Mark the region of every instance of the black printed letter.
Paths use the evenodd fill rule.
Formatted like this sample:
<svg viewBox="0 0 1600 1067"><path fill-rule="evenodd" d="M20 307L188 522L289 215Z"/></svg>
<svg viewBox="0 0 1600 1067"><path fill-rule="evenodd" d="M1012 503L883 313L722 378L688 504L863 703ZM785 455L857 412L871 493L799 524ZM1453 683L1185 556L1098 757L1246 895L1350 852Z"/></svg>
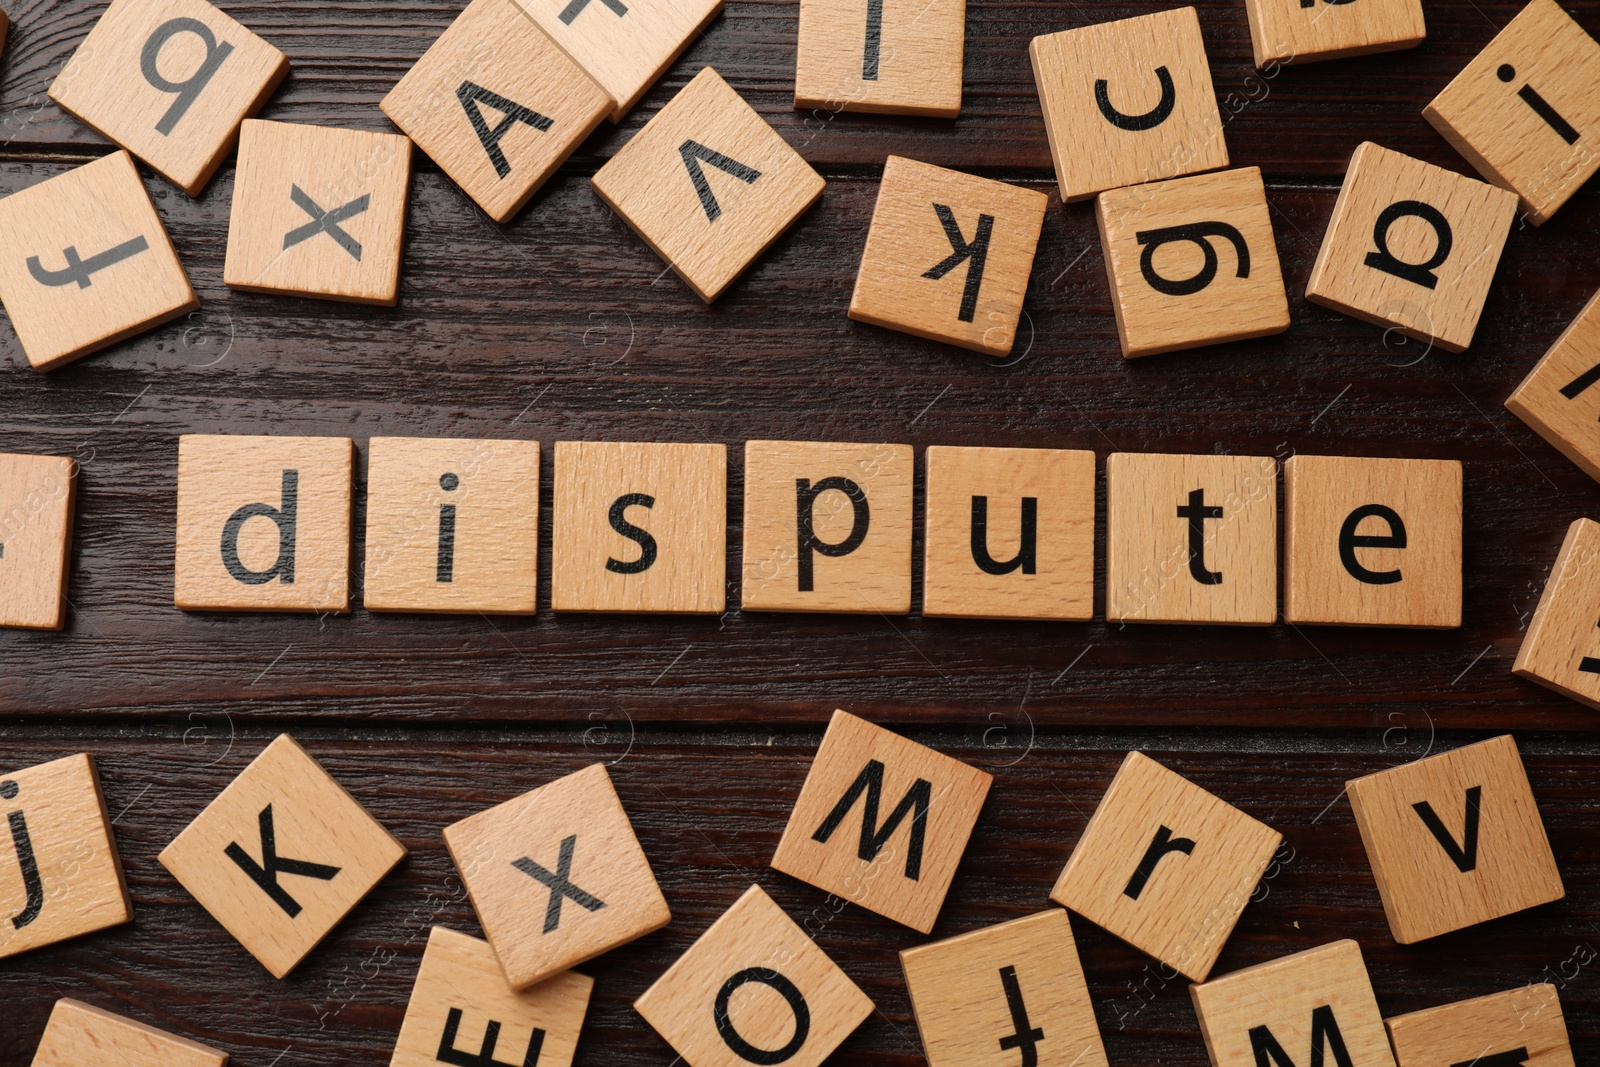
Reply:
<svg viewBox="0 0 1600 1067"><path fill-rule="evenodd" d="M278 884L278 874L287 874L328 881L340 873L341 868L307 861L282 858L276 853L274 821L272 805L268 804L258 815L258 829L263 857L260 865L236 842L230 842L223 852L238 866L292 919L302 911L301 905Z"/></svg>
<svg viewBox="0 0 1600 1067"><path fill-rule="evenodd" d="M8 814L8 823L26 895L24 909L11 919L14 929L20 930L29 925L39 916L46 901L40 872L29 834L25 813L19 810ZM19 793L19 788L13 780L0 781L0 799L15 800Z"/></svg>
<svg viewBox="0 0 1600 1067"><path fill-rule="evenodd" d="M700 161L704 161L747 184L752 184L762 176L760 172L723 154L710 149L691 139L686 139L679 148L681 157L708 221L715 222L720 216L722 210L704 174Z"/></svg>
<svg viewBox="0 0 1600 1067"><path fill-rule="evenodd" d="M1577 142L1580 133L1529 84L1525 84L1518 92L1518 96L1553 130L1569 145ZM1510 64L1501 64L1497 70L1497 77L1501 82L1510 83L1516 76L1515 68Z"/></svg>
<svg viewBox="0 0 1600 1067"><path fill-rule="evenodd" d="M798 591L813 592L813 553L835 558L850 554L863 543L870 525L870 509L866 495L857 483L847 478L836 476L820 480L814 485L807 479L796 479L798 556ZM847 497L853 509L852 530L843 541L832 544L820 541L814 532L814 510L817 497L830 490L839 491Z"/></svg>
<svg viewBox="0 0 1600 1067"><path fill-rule="evenodd" d="M264 503L252 503L239 508L226 520L221 537L221 553L224 566L233 578L247 585L263 585L278 577L283 584L294 584L297 531L298 470L283 470L281 478L281 506L276 508ZM245 522L254 517L265 517L277 526L279 534L279 553L273 566L263 571L253 571L240 561L238 540Z"/></svg>
<svg viewBox="0 0 1600 1067"><path fill-rule="evenodd" d="M233 46L225 42L219 44L208 26L192 18L181 17L169 20L158 26L144 44L141 56L141 70L146 80L160 92L176 94L176 98L155 127L163 135L169 135L233 50ZM206 50L205 57L192 75L184 82L172 82L161 75L158 66L161 51L170 39L180 33L191 33L199 37Z"/></svg>
<svg viewBox="0 0 1600 1067"><path fill-rule="evenodd" d="M1351 576L1364 583L1378 585L1393 584L1402 580L1402 573L1398 568L1385 571L1373 571L1363 566L1356 558L1355 548L1389 548L1402 549L1407 546L1406 528L1400 516L1391 508L1376 503L1356 508L1347 516L1340 530L1338 545L1341 563ZM1356 532L1361 522L1368 517L1380 518L1389 525L1388 535L1361 535Z"/></svg>
<svg viewBox="0 0 1600 1067"><path fill-rule="evenodd" d="M520 122L542 132L549 130L553 123L552 119L481 87L470 81L463 81L457 91L458 98L474 131L496 170L499 177L503 179L509 175L511 167L500 147L500 141L515 123ZM491 130L483 117L479 102L487 104L502 113L505 117Z"/></svg>
<svg viewBox="0 0 1600 1067"><path fill-rule="evenodd" d="M1166 67L1160 65L1154 72L1161 88L1161 99L1150 111L1136 115L1125 114L1116 109L1110 101L1107 80L1098 78L1095 83L1096 102L1103 117L1119 129L1132 132L1137 132L1151 129L1163 123L1172 113L1176 100L1174 83Z"/></svg>
<svg viewBox="0 0 1600 1067"><path fill-rule="evenodd" d="M804 1045L809 1036L810 1016L807 1002L794 983L780 973L770 968L752 967L739 971L727 980L720 989L714 1003L713 1019L718 1033L731 1050L743 1060L760 1065L778 1065L790 1060ZM786 1045L774 1050L762 1049L746 1041L733 1025L729 1013L732 996L739 989L750 982L766 985L780 995L791 1009L795 1020L795 1031Z"/></svg>
<svg viewBox="0 0 1600 1067"><path fill-rule="evenodd" d="M826 843L841 824L859 798L865 795L863 818L858 844L858 859L872 862L886 845L890 837L909 814L912 818L909 847L904 869L905 878L919 881L928 812L931 804L932 784L918 777L880 827L878 817L882 796L885 767L880 761L870 760L812 836L817 843Z"/></svg>
<svg viewBox="0 0 1600 1067"><path fill-rule="evenodd" d="M1431 205L1415 200L1402 200L1390 205L1379 214L1374 227L1373 240L1377 250L1366 255L1365 265L1430 289L1436 288L1438 278L1434 270L1445 262L1449 255L1453 244L1452 230L1445 216ZM1388 233L1393 224L1403 217L1414 217L1423 220L1434 230L1437 242L1434 252L1427 261L1417 264L1403 262L1389 252L1387 244Z"/></svg>
<svg viewBox="0 0 1600 1067"><path fill-rule="evenodd" d="M998 576L1008 574L1020 568L1024 575L1036 574L1037 497L1021 497L1021 525L1018 551L1012 559L1003 562L995 561L988 549L987 526L987 513L988 497L975 495L971 499L971 526L970 541L972 557L978 568L988 574Z"/></svg>
<svg viewBox="0 0 1600 1067"><path fill-rule="evenodd" d="M1463 840L1459 845L1428 802L1424 801L1413 804L1413 808L1429 831L1462 873L1471 872L1476 867L1480 818L1481 786L1474 786L1466 789Z"/></svg>
<svg viewBox="0 0 1600 1067"><path fill-rule="evenodd" d="M1171 829L1161 824L1124 890L1124 895L1132 899L1137 899L1148 882L1161 858L1168 853L1175 852L1191 855L1196 845L1192 839L1171 837Z"/></svg>
<svg viewBox="0 0 1600 1067"><path fill-rule="evenodd" d="M1221 573L1206 569L1204 558L1205 540L1204 520L1209 519L1221 519L1225 510L1220 506L1209 506L1204 504L1204 489L1195 489L1188 494L1188 504L1177 507L1177 517L1188 519L1189 570L1194 580L1204 585L1222 584L1223 578Z"/></svg>
<svg viewBox="0 0 1600 1067"><path fill-rule="evenodd" d="M611 505L608 516L611 527L619 534L637 543L641 549L639 558L631 562L624 562L611 558L607 558L606 569L611 572L625 575L638 574L648 570L656 561L658 554L657 542L649 532L630 523L625 516L626 509L631 506L653 508L655 497L641 493L629 493L617 498Z"/></svg>
<svg viewBox="0 0 1600 1067"><path fill-rule="evenodd" d="M1144 246L1140 260L1141 273L1148 284L1159 292L1173 296L1191 295L1206 288L1215 277L1218 266L1217 253L1206 237L1223 237L1232 244L1236 255L1236 277L1247 278L1250 272L1250 255L1248 245L1240 232L1229 224L1213 221L1159 228L1136 233L1136 242ZM1197 246L1203 254L1203 265L1191 278L1177 280L1165 278L1156 271L1153 260L1157 249L1174 241L1187 241Z"/></svg>
<svg viewBox="0 0 1600 1067"><path fill-rule="evenodd" d="M980 213L974 239L970 242L965 240L951 208L940 204L932 204L953 251L948 257L923 273L924 278L936 280L941 279L958 265L970 259L958 317L960 321L970 322L974 321L977 300L984 272L995 217Z"/></svg>
<svg viewBox="0 0 1600 1067"><path fill-rule="evenodd" d="M436 561L436 581L440 583L449 583L453 581L453 569L456 525L456 505L443 503L440 507L438 543ZM440 488L446 492L453 492L459 487L459 477L453 473L444 473L440 479Z"/></svg>
<svg viewBox="0 0 1600 1067"><path fill-rule="evenodd" d="M1314 1008L1312 1015L1310 1055L1310 1067L1324 1067L1326 1051L1332 1051L1336 1067L1352 1067L1352 1062L1330 1004ZM1267 1025L1253 1027L1249 1032L1256 1067L1295 1067L1294 1062L1282 1048Z"/></svg>

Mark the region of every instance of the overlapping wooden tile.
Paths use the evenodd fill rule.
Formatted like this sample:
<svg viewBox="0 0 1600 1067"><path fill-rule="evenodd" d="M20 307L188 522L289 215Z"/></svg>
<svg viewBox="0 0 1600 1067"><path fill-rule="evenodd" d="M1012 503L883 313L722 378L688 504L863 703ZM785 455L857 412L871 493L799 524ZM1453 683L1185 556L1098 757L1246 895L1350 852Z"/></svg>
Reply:
<svg viewBox="0 0 1600 1067"><path fill-rule="evenodd" d="M1531 427L1549 443L1594 478L1600 481L1600 389L1594 388L1600 381L1600 293L1589 301L1507 399L1504 406Z"/></svg>
<svg viewBox="0 0 1600 1067"><path fill-rule="evenodd" d="M1513 665L1514 673L1558 692L1600 711L1600 606L1600 523L1580 518L1570 525Z"/></svg>
<svg viewBox="0 0 1600 1067"><path fill-rule="evenodd" d="M57 630L65 625L77 465L68 457L0 454L0 627Z"/></svg>
<svg viewBox="0 0 1600 1067"><path fill-rule="evenodd" d="M1574 1060L1556 986L1532 983L1514 989L1418 1011L1384 1020L1399 1067L1460 1067L1465 1063L1480 1067L1574 1067Z"/></svg>
<svg viewBox="0 0 1600 1067"><path fill-rule="evenodd" d="M794 108L817 109L832 114L845 111L955 118L961 107L966 0L931 0L923 5L885 4L878 0L864 4L848 0L801 0L795 77Z"/></svg>
<svg viewBox="0 0 1600 1067"><path fill-rule="evenodd" d="M1420 44L1427 34L1421 0L1371 0L1355 7L1343 0L1246 0L1255 66L1271 75L1281 66L1408 49Z"/></svg>
<svg viewBox="0 0 1600 1067"><path fill-rule="evenodd" d="M32 1061L32 1067L227 1067L228 1054L199 1043L70 998L62 998L55 1003L39 1046Z"/></svg>

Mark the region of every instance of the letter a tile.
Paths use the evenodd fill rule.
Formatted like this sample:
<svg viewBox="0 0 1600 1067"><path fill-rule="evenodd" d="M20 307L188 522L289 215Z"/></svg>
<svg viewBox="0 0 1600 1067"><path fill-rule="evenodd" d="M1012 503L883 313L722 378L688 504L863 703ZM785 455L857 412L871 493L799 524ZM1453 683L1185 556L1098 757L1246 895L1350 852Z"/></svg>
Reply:
<svg viewBox="0 0 1600 1067"><path fill-rule="evenodd" d="M1556 985L1534 984L1385 1019L1398 1067L1575 1067L1574 1059Z"/></svg>
<svg viewBox="0 0 1600 1067"><path fill-rule="evenodd" d="M992 781L991 775L845 712L835 711L771 863L776 869L926 934L933 928Z"/></svg>
<svg viewBox="0 0 1600 1067"><path fill-rule="evenodd" d="M1600 606L1600 524L1588 519L1578 519L1569 527L1515 661L1513 673L1554 690L1600 711Z"/></svg>
<svg viewBox="0 0 1600 1067"><path fill-rule="evenodd" d="M160 862L230 934L277 978L283 978L405 857L406 849L286 733L272 742L159 856Z"/></svg>
<svg viewBox="0 0 1600 1067"><path fill-rule="evenodd" d="M55 1002L40 1044L32 1061L32 1067L226 1067L229 1057L221 1051L72 999L64 998Z"/></svg>
<svg viewBox="0 0 1600 1067"><path fill-rule="evenodd" d="M71 458L0 453L0 627L58 630L65 625L76 469Z"/></svg>
<svg viewBox="0 0 1600 1067"><path fill-rule="evenodd" d="M1600 398L1600 308L1600 294L1589 301L1507 399L1504 406L1532 428L1549 443L1596 480L1600 480Z"/></svg>

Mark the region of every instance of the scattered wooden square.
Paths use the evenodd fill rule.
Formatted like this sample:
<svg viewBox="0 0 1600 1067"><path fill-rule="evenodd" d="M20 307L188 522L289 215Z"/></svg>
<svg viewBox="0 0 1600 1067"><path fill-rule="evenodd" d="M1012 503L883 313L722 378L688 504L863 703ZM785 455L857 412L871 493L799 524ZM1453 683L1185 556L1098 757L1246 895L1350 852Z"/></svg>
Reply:
<svg viewBox="0 0 1600 1067"><path fill-rule="evenodd" d="M1408 49L1420 44L1427 34L1421 0L1376 0L1354 8L1343 0L1330 3L1325 0L1246 0L1255 64L1256 68L1273 72L1281 66Z"/></svg>
<svg viewBox="0 0 1600 1067"><path fill-rule="evenodd" d="M32 1061L32 1067L225 1067L229 1059L227 1054L199 1043L69 998L56 1000L39 1046Z"/></svg>
<svg viewBox="0 0 1600 1067"><path fill-rule="evenodd" d="M1513 672L1600 711L1600 607L1600 522L1579 518L1569 527L1516 658Z"/></svg>
<svg viewBox="0 0 1600 1067"><path fill-rule="evenodd" d="M0 453L0 627L58 630L65 625L76 476L76 466L71 458Z"/></svg>
<svg viewBox="0 0 1600 1067"><path fill-rule="evenodd" d="M924 5L859 3L854 0L801 0L795 76L794 107L800 109L918 115L944 118L956 118L961 107L966 0L932 0Z"/></svg>
<svg viewBox="0 0 1600 1067"><path fill-rule="evenodd" d="M1600 295L1595 296L1584 307L1504 403L1507 408L1593 478L1600 480L1600 391L1593 388L1600 380Z"/></svg>
<svg viewBox="0 0 1600 1067"><path fill-rule="evenodd" d="M1475 1067L1575 1067L1556 986L1549 984L1530 984L1507 991L1448 1004L1384 1020L1399 1067L1448 1067L1471 1064Z"/></svg>

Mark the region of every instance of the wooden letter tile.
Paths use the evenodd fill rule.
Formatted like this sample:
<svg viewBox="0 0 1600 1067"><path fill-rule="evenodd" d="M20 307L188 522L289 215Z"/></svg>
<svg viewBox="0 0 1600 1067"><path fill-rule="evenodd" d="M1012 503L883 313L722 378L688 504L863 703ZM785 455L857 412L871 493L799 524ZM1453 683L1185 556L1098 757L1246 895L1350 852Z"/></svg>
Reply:
<svg viewBox="0 0 1600 1067"><path fill-rule="evenodd" d="M0 296L28 360L35 369L45 372L174 319L200 306L133 162L125 152L116 152L0 199L0 247L9 250L0 260Z"/></svg>
<svg viewBox="0 0 1600 1067"><path fill-rule="evenodd" d="M1515 741L1508 734L1347 782L1347 792L1392 933L1398 943L1409 944L1563 898L1564 889Z"/></svg>
<svg viewBox="0 0 1600 1067"><path fill-rule="evenodd" d="M1276 619L1277 581L1276 464L1269 457L1119 453L1107 458L1107 619L1117 621L1268 625Z"/></svg>
<svg viewBox="0 0 1600 1067"><path fill-rule="evenodd" d="M1578 519L1569 527L1515 661L1513 672L1600 711L1600 524L1588 519Z"/></svg>
<svg viewBox="0 0 1600 1067"><path fill-rule="evenodd" d="M786 1067L818 1067L875 1009L869 998L759 886L753 885L633 1004L636 1010L673 1048L690 1067L746 1067L750 1064L782 1064Z"/></svg>
<svg viewBox="0 0 1600 1067"><path fill-rule="evenodd" d="M1063 202L1082 200L1106 190L1227 167L1229 159L1197 14L1191 6L1034 37L1029 48L1033 71Z"/></svg>
<svg viewBox="0 0 1600 1067"><path fill-rule="evenodd" d="M536 609L540 445L534 440L372 438L368 450L366 546L363 598L367 610L499 614L533 614Z"/></svg>
<svg viewBox="0 0 1600 1067"><path fill-rule="evenodd" d="M657 612L720 614L725 608L727 581L726 557L727 461L725 445L577 442L556 443L552 547L552 607L558 611Z"/></svg>
<svg viewBox="0 0 1600 1067"><path fill-rule="evenodd" d="M904 614L910 611L913 472L913 449L907 445L750 441L745 444L742 609L751 610Z"/></svg>
<svg viewBox="0 0 1600 1067"><path fill-rule="evenodd" d="M1281 333L1290 325L1287 301L1260 170L1252 167L1109 191L1096 198L1096 214L1123 355L1130 358Z"/></svg>
<svg viewBox="0 0 1600 1067"><path fill-rule="evenodd" d="M236 290L318 297L376 305L396 304L410 174L411 142L405 136L247 119L241 131L224 271L225 285Z"/></svg>
<svg viewBox="0 0 1600 1067"><path fill-rule="evenodd" d="M32 1067L225 1067L230 1057L221 1051L72 999L64 998L55 1002L40 1044L32 1061Z"/></svg>
<svg viewBox="0 0 1600 1067"><path fill-rule="evenodd" d="M1284 464L1285 529L1284 542L1284 616L1290 623L1453 628L1461 624L1462 580L1462 465L1458 460L1382 459L1296 455Z"/></svg>
<svg viewBox="0 0 1600 1067"><path fill-rule="evenodd" d="M241 122L261 108L290 70L286 55L205 0L114 0L51 86L48 95L63 108L144 161L192 196L198 196L236 142Z"/></svg>
<svg viewBox="0 0 1600 1067"><path fill-rule="evenodd" d="M849 318L997 356L1005 356L1012 350L1048 200L1044 193L899 157L888 156L848 313Z"/></svg>
<svg viewBox="0 0 1600 1067"><path fill-rule="evenodd" d="M1283 837L1277 832L1139 752L1130 751L1077 844L1051 893L1051 899L1087 918L1196 981L1204 981Z"/></svg>
<svg viewBox="0 0 1600 1067"><path fill-rule="evenodd" d="M1256 68L1274 72L1281 66L1414 48L1427 36L1421 0L1366 0L1355 6L1343 0L1310 0L1246 0Z"/></svg>
<svg viewBox="0 0 1600 1067"><path fill-rule="evenodd" d="M1067 913L1058 909L1050 910L899 953L929 1067L960 1067L1019 1062L1045 1067L1106 1067L1107 1062Z"/></svg>
<svg viewBox="0 0 1600 1067"><path fill-rule="evenodd" d="M382 109L496 222L508 222L611 110L611 98L547 38L512 0L474 0L381 102Z"/></svg>
<svg viewBox="0 0 1600 1067"><path fill-rule="evenodd" d="M0 770L0 810L6 829L0 832L0 959L132 920L133 914L93 758L80 754L16 771Z"/></svg>
<svg viewBox="0 0 1600 1067"><path fill-rule="evenodd" d="M671 920L670 912L604 766L595 764L455 823L444 830L444 839L511 989L521 990L664 926Z"/></svg>
<svg viewBox="0 0 1600 1067"><path fill-rule="evenodd" d="M864 4L853 0L801 0L794 94L794 108L956 118L961 107L966 0L931 0L927 4L881 3Z"/></svg>
<svg viewBox="0 0 1600 1067"><path fill-rule="evenodd" d="M183 435L179 441L175 605L182 609L202 610L345 612L348 608L353 443L349 439L211 435Z"/></svg>
<svg viewBox="0 0 1600 1067"><path fill-rule="evenodd" d="M1505 402L1505 407L1530 426L1548 442L1595 479L1600 480L1600 389L1594 388L1600 381L1600 294L1590 300Z"/></svg>
<svg viewBox="0 0 1600 1067"><path fill-rule="evenodd" d="M65 625L76 468L71 458L0 453L0 627L58 630Z"/></svg>
<svg viewBox="0 0 1600 1067"><path fill-rule="evenodd" d="M1512 1063L1533 1067L1574 1067L1574 1060L1556 986L1550 984L1531 984L1514 989L1385 1019L1398 1067L1457 1067L1468 1063L1479 1067L1511 1067Z"/></svg>
<svg viewBox="0 0 1600 1067"><path fill-rule="evenodd" d="M776 869L926 934L932 929L993 779L991 775L845 712L835 711L771 863Z"/></svg>
<svg viewBox="0 0 1600 1067"><path fill-rule="evenodd" d="M1367 142L1354 153L1308 283L1308 300L1455 353L1469 347L1516 212L1516 196L1506 191Z"/></svg>
<svg viewBox="0 0 1600 1067"><path fill-rule="evenodd" d="M160 862L233 937L277 978L283 978L403 859L407 850L287 734L278 736L159 856Z"/></svg>

